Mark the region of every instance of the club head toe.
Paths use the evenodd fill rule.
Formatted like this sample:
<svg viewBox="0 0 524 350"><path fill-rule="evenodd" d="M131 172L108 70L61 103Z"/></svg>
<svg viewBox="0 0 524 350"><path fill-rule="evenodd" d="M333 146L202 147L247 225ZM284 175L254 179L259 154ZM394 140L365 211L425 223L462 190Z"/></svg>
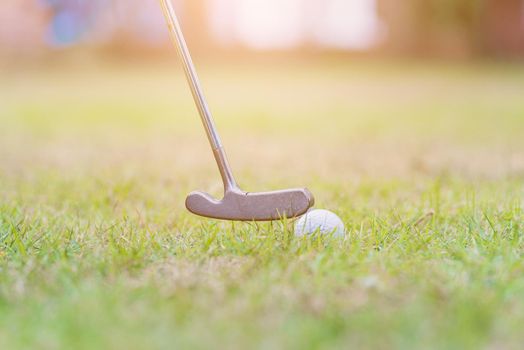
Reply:
<svg viewBox="0 0 524 350"><path fill-rule="evenodd" d="M195 191L196 192L192 192L187 196L185 204L187 209L194 214L199 215L203 212L207 212L211 210L216 206L220 205L220 201L214 198L208 193Z"/></svg>

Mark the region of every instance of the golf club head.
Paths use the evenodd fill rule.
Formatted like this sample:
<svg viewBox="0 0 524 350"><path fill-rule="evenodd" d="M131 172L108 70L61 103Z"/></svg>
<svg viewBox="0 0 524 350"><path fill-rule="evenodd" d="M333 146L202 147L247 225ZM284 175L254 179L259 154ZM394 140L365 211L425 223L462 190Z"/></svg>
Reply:
<svg viewBox="0 0 524 350"><path fill-rule="evenodd" d="M194 214L205 217L224 220L241 221L266 221L279 220L285 218L294 218L305 214L314 204L314 198L310 191L306 189L292 189L270 192L248 193L235 189L226 191L223 200L217 200L207 193L199 192L193 192L186 198L186 206L188 210Z"/></svg>

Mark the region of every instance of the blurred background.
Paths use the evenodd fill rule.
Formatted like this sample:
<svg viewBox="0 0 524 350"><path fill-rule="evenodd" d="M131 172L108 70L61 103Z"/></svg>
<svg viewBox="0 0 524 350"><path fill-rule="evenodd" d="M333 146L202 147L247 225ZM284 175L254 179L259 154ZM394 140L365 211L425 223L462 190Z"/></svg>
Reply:
<svg viewBox="0 0 524 350"><path fill-rule="evenodd" d="M193 49L204 50L310 50L386 53L398 55L418 55L457 58L487 56L524 58L524 0L282 0L174 0L189 40ZM2 55L16 56L41 53L45 51L82 46L95 50L110 50L135 49L147 52L163 50L169 46L163 21L156 0L3 0L0 10L0 45Z"/></svg>
<svg viewBox="0 0 524 350"><path fill-rule="evenodd" d="M319 181L345 182L349 177L434 176L449 173L469 177L524 174L523 132L524 117L524 0L173 0L178 13L213 112L235 168L251 183L250 188L279 187L310 181L316 174ZM37 167L67 174L97 174L105 168L112 177L178 176L175 182L187 184L181 190L181 204L186 191L195 187L222 189L188 88L171 42L157 0L1 0L0 24L0 170L17 175L35 173ZM266 173L257 168L264 161ZM288 156L307 153L306 158Z"/></svg>

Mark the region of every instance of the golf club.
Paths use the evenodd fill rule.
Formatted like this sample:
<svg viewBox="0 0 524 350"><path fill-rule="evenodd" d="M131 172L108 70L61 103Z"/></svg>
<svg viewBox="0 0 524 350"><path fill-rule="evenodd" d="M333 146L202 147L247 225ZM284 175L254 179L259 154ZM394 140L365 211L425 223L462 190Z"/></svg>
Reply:
<svg viewBox="0 0 524 350"><path fill-rule="evenodd" d="M308 189L290 189L278 191L251 193L242 191L238 186L235 180L205 98L188 48L173 6L170 0L159 0L167 22L171 36L183 64L185 73L194 99L211 145L224 185L224 197L220 201L205 192L193 192L186 198L186 206L189 211L200 216L218 219L241 221L267 221L298 217L308 211L314 204L314 197Z"/></svg>

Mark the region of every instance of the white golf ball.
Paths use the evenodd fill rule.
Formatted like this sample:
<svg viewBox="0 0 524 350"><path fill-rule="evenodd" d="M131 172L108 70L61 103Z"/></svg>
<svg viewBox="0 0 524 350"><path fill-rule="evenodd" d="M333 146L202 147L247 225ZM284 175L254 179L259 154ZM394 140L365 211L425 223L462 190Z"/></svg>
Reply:
<svg viewBox="0 0 524 350"><path fill-rule="evenodd" d="M344 223L342 221L337 215L330 211L321 209L314 209L309 211L303 216L296 221L294 229L296 236L301 236L310 235L316 233L320 233L324 235L331 235L334 237L344 237L345 231Z"/></svg>

